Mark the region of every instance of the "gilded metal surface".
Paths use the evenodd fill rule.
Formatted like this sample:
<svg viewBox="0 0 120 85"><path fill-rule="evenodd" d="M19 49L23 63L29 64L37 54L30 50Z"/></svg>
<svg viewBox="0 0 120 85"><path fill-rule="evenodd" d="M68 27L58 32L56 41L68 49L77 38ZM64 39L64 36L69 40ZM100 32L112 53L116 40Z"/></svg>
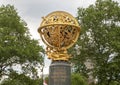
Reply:
<svg viewBox="0 0 120 85"><path fill-rule="evenodd" d="M71 57L67 54L67 49L71 47L77 40L79 35L80 29L79 25L75 18L73 16L66 12L60 11L55 11L57 12L53 12L49 14L45 17L43 17L43 20L38 30L43 41L47 46L46 53L47 51L48 58L52 59L53 60L67 60Z"/></svg>

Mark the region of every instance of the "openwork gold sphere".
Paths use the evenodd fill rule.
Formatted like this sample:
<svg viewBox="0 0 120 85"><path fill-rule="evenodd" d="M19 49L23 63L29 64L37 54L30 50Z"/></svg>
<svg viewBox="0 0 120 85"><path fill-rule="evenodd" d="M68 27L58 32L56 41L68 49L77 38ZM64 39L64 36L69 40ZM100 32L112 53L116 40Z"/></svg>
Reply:
<svg viewBox="0 0 120 85"><path fill-rule="evenodd" d="M42 39L47 46L47 51L50 55L50 53L54 54L51 58L54 60L68 60L69 58L68 54L67 53L67 49L71 47L77 40L79 35L80 29L79 25L75 18L70 14L66 12L60 11L55 11L57 12L53 12L49 14L45 17L43 17L43 20L38 30L38 31L40 34ZM55 56L58 57L59 58L52 57L54 56L57 54L59 56ZM64 57L67 56L67 58L65 59L61 57L64 56Z"/></svg>

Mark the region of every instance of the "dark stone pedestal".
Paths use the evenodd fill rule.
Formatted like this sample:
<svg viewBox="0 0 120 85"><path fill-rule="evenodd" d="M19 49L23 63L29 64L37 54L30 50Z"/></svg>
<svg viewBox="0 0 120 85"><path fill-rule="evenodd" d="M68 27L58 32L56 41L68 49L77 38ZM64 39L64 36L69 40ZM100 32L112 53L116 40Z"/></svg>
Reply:
<svg viewBox="0 0 120 85"><path fill-rule="evenodd" d="M53 61L50 66L49 71L49 85L71 85L71 68L70 63L69 63L66 61Z"/></svg>

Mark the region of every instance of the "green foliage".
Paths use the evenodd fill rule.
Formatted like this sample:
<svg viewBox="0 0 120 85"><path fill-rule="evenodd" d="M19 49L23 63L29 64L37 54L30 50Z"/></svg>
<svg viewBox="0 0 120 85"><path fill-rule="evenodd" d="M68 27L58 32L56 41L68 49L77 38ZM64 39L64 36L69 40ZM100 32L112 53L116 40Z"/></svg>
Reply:
<svg viewBox="0 0 120 85"><path fill-rule="evenodd" d="M72 74L71 79L72 85L88 85L87 82L88 81L84 78L86 77L81 76L80 74L76 73L77 74Z"/></svg>
<svg viewBox="0 0 120 85"><path fill-rule="evenodd" d="M78 14L77 18L81 26L81 32L80 37L78 41L76 46L70 50L70 51L74 57L71 59L72 63L74 63L75 67L74 66L76 72L83 73L86 75L90 72L92 72L91 76L92 75L96 78L98 79L98 84L100 85L104 84L106 85L110 85L110 83L115 81L119 83L120 84L119 79L120 81L120 67L119 69L120 61L120 7L118 3L111 0L97 0L95 4L93 5L91 5L87 8L78 8ZM84 65L87 60L91 60L91 62L94 68L90 69L86 68L88 67Z"/></svg>
<svg viewBox="0 0 120 85"><path fill-rule="evenodd" d="M27 27L27 25L24 20L21 19L21 18L16 11L15 7L10 5L5 6L3 4L0 8L0 77L7 75L7 76L14 70L13 67L13 66L20 65L22 69L21 69L23 74L25 74L29 75L34 78L37 78L37 72L36 67L41 68L41 65L43 65L43 58L41 54L42 52L43 54L43 50L41 46L39 46L39 44L37 40L31 39L29 31Z"/></svg>
<svg viewBox="0 0 120 85"><path fill-rule="evenodd" d="M10 77L4 80L0 85L42 85L41 82L42 84L41 79L31 79L30 77L26 76L23 74L18 74L14 72L13 71L10 75Z"/></svg>

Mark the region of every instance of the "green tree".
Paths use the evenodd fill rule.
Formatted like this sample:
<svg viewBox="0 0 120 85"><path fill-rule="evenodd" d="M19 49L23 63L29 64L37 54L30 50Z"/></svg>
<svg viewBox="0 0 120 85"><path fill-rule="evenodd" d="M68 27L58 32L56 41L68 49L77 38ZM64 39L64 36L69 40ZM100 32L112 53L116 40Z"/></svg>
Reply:
<svg viewBox="0 0 120 85"><path fill-rule="evenodd" d="M90 71L94 77L98 79L98 84L101 85L110 85L111 82L118 82L120 85L120 67L119 69L120 61L120 7L118 3L114 1L110 0L97 0L94 5L91 5L87 8L78 8L78 14L77 18L81 26L81 32L80 37L77 43L74 48L71 49L72 52L71 52L74 57L72 58L72 62L73 62L75 67L75 71L82 73L84 73L87 75ZM88 60L90 60L94 68L90 69L87 69L87 67L84 63Z"/></svg>
<svg viewBox="0 0 120 85"><path fill-rule="evenodd" d="M0 78L5 75L9 76L10 73L14 70L13 66L20 65L22 73L31 76L33 78L37 78L37 72L36 67L41 68L41 65L43 65L43 55L42 57L43 50L41 46L39 46L39 44L37 40L31 39L31 36L27 27L27 25L24 20L21 19L21 18L16 11L15 7L10 5L4 6L3 4L0 8Z"/></svg>
<svg viewBox="0 0 120 85"><path fill-rule="evenodd" d="M87 82L88 81L84 78L86 77L81 76L80 74L74 73L73 75L72 73L71 79L72 85L88 85Z"/></svg>
<svg viewBox="0 0 120 85"><path fill-rule="evenodd" d="M26 76L23 74L19 74L15 72L14 72L10 73L10 74L9 78L6 78L0 85L42 85L42 83L41 79L31 79L30 77Z"/></svg>

